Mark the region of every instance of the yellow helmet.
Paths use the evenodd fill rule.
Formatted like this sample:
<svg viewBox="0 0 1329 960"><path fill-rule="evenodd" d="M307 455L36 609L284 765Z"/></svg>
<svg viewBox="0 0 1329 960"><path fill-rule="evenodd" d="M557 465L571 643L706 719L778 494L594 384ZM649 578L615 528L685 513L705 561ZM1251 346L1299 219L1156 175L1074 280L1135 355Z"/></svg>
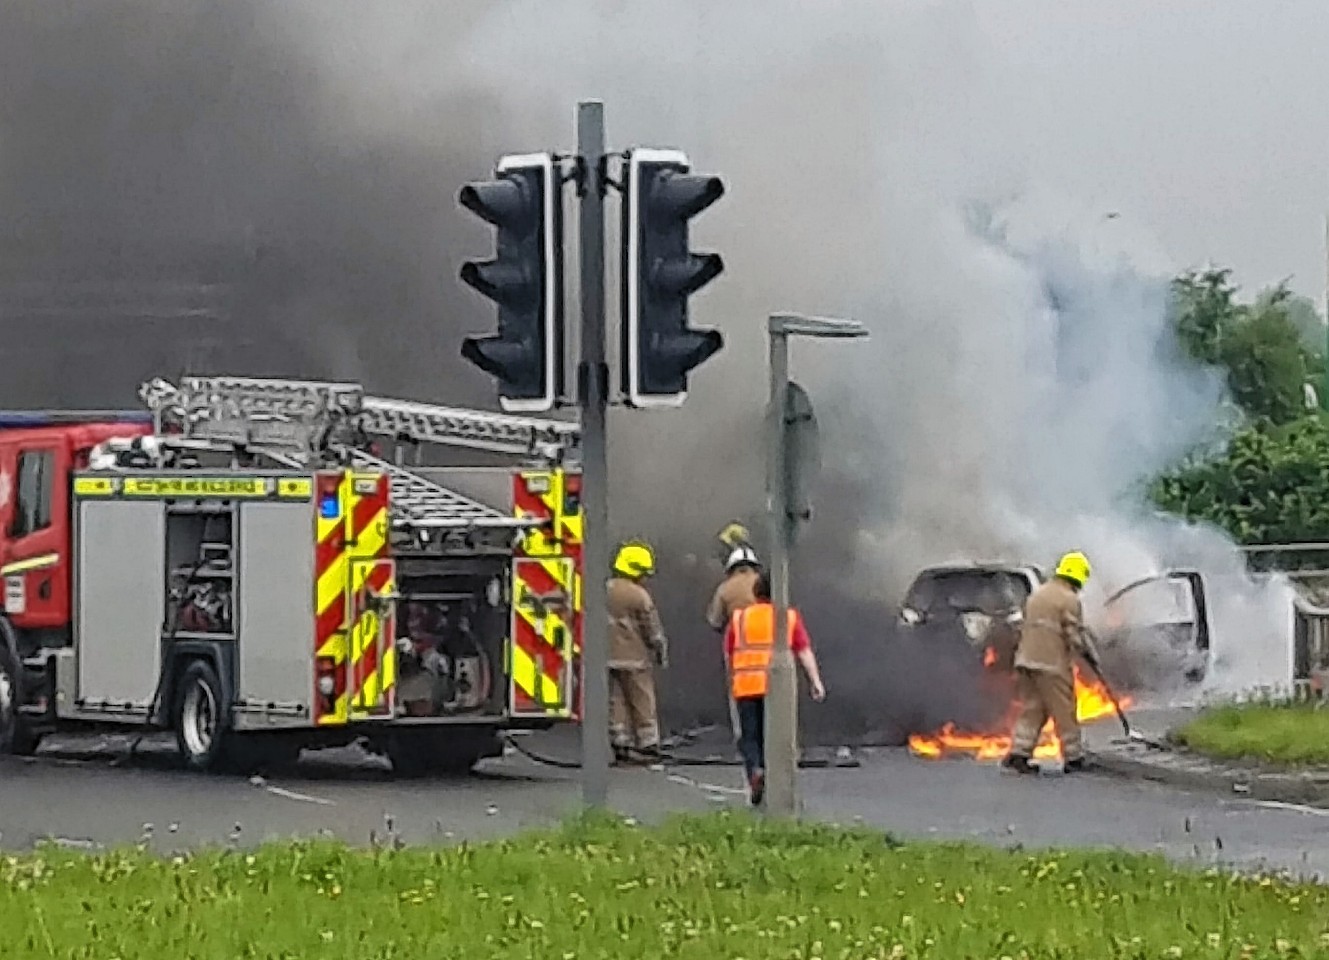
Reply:
<svg viewBox="0 0 1329 960"><path fill-rule="evenodd" d="M750 533L746 527L737 521L731 521L718 535L719 540L730 550L736 549L743 545L748 545L751 541Z"/></svg>
<svg viewBox="0 0 1329 960"><path fill-rule="evenodd" d="M653 575L655 571L655 558L652 548L644 542L634 541L622 545L616 554L613 565L613 572L620 576L632 579Z"/></svg>
<svg viewBox="0 0 1329 960"><path fill-rule="evenodd" d="M1055 575L1069 580L1082 587L1092 574L1089 561L1083 552L1069 552L1061 558L1055 571Z"/></svg>

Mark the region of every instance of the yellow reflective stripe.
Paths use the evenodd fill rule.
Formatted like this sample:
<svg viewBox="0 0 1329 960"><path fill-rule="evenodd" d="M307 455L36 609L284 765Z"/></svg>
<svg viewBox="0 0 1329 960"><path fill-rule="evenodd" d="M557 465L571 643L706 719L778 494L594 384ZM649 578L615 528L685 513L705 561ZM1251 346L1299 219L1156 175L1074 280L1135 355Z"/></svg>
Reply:
<svg viewBox="0 0 1329 960"><path fill-rule="evenodd" d="M519 644L512 642L509 647L511 678L515 686L537 705L542 708L542 714L552 716L568 716L571 712L570 705L563 703L563 695L559 681L544 674L535 660Z"/></svg>
<svg viewBox="0 0 1329 960"><path fill-rule="evenodd" d="M323 725L343 724L347 722L348 716L348 697L345 693L337 698L334 710L319 717L318 724Z"/></svg>
<svg viewBox="0 0 1329 960"><path fill-rule="evenodd" d="M348 589L353 593L363 587L373 567L371 562L359 562L355 564L354 579L348 583L348 565L352 562L349 553L345 551L319 576L317 588L317 614L323 611ZM387 509L379 512L360 534L354 550L358 556L376 555L385 546L387 535Z"/></svg>
<svg viewBox="0 0 1329 960"><path fill-rule="evenodd" d="M0 568L0 575L6 575L46 568L57 564L60 559L60 553L51 553L44 555L14 562Z"/></svg>
<svg viewBox="0 0 1329 960"><path fill-rule="evenodd" d="M109 496L114 494L116 487L116 479L107 477L78 477L74 479L73 489L75 496Z"/></svg>
<svg viewBox="0 0 1329 960"><path fill-rule="evenodd" d="M313 487L313 481L309 478L302 477L300 478L283 478L278 480L277 492L279 497L290 499L308 499L312 497Z"/></svg>

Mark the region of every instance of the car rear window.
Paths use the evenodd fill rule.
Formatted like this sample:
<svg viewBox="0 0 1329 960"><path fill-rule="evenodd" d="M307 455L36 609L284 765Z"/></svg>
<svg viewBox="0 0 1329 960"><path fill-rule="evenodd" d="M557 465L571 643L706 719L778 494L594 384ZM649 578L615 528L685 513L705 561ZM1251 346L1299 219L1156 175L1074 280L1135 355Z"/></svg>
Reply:
<svg viewBox="0 0 1329 960"><path fill-rule="evenodd" d="M964 570L931 572L921 575L910 588L904 605L925 613L947 608L962 610L975 610L992 613L1022 606L1029 593L1027 578L1010 571Z"/></svg>

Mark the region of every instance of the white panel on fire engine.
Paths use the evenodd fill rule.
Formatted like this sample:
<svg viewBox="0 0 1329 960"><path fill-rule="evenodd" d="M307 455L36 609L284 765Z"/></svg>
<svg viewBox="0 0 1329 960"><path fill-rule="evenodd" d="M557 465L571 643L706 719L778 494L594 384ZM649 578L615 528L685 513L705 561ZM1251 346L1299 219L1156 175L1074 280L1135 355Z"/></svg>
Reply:
<svg viewBox="0 0 1329 960"><path fill-rule="evenodd" d="M78 658L77 702L84 712L111 713L128 722L144 722L157 686L165 599L165 504L161 501L82 501L78 505L75 623L75 647Z"/></svg>
<svg viewBox="0 0 1329 960"><path fill-rule="evenodd" d="M243 503L240 508L239 671L238 709L234 720L239 728L264 728L309 725L314 684L314 520L309 503Z"/></svg>

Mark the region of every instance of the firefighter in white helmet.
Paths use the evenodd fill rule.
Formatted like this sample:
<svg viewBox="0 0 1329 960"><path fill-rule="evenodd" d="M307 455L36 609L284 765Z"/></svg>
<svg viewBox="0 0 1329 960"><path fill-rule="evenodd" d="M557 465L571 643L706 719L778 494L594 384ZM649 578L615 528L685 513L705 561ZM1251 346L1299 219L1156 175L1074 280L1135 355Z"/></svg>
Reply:
<svg viewBox="0 0 1329 960"><path fill-rule="evenodd" d="M736 538L725 562L725 576L714 592L706 611L706 619L709 626L718 633L723 633L731 622L734 614L756 602L755 588L761 574L759 559L751 546ZM728 699L731 727L736 739L740 734L739 717L736 703L731 695ZM738 526L732 523L726 532L732 531ZM739 527L742 536L746 538L746 530ZM727 540L722 533L721 540Z"/></svg>
<svg viewBox="0 0 1329 960"><path fill-rule="evenodd" d="M609 666L610 704L610 736L616 759L620 763L632 761L634 751L646 760L659 755L660 742L653 669L668 666L668 641L652 598L642 582L655 573L655 557L650 545L635 541L622 544L614 559L607 600L610 629Z"/></svg>
<svg viewBox="0 0 1329 960"><path fill-rule="evenodd" d="M761 572L760 562L755 552L750 546L744 544L736 547L730 552L725 564L725 579L717 586L706 611L707 622L714 631L723 632L730 622L734 613L756 602L754 589Z"/></svg>
<svg viewBox="0 0 1329 960"><path fill-rule="evenodd" d="M1025 774L1036 771L1030 761L1041 732L1050 717L1062 745L1066 771L1080 771L1084 765L1081 731L1077 716L1074 689L1074 661L1077 656L1085 658L1091 665L1097 665L1097 654L1091 638L1083 624L1082 604L1079 594L1090 575L1090 564L1084 553L1074 552L1062 556L1053 578L1038 587L1027 599L1015 659L1017 694L1022 706L1012 734L1012 746L1002 765Z"/></svg>

